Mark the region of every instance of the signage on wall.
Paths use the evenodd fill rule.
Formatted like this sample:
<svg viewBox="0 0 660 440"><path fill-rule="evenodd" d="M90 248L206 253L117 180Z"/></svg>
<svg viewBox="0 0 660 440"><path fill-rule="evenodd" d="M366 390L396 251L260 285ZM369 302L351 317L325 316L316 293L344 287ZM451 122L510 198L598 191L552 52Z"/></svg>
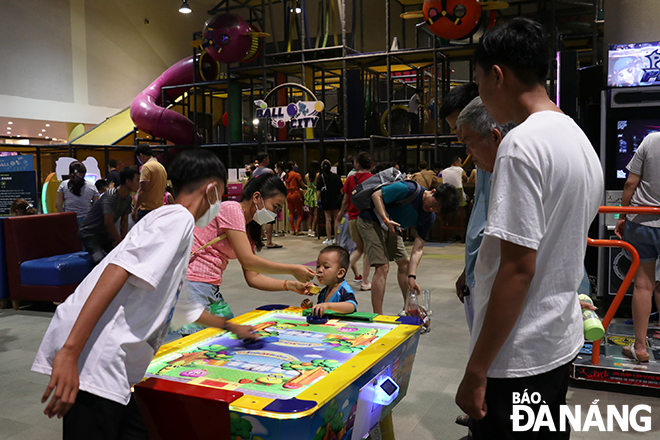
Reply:
<svg viewBox="0 0 660 440"><path fill-rule="evenodd" d="M36 171L20 171L7 173L5 172L0 172L0 216L8 216L10 213L10 208L13 202L18 198L23 198L36 208L37 202Z"/></svg>
<svg viewBox="0 0 660 440"><path fill-rule="evenodd" d="M290 128L314 128L319 118L318 114L324 109L324 103L321 101L299 101L296 103L292 103L285 106L269 108L266 102L259 100L254 100L256 107L257 105L256 119L270 119L273 126L277 128L284 128L287 123L289 123Z"/></svg>
<svg viewBox="0 0 660 440"><path fill-rule="evenodd" d="M22 155L0 156L0 172L7 172L30 171L34 171L33 157L32 153L27 155Z"/></svg>

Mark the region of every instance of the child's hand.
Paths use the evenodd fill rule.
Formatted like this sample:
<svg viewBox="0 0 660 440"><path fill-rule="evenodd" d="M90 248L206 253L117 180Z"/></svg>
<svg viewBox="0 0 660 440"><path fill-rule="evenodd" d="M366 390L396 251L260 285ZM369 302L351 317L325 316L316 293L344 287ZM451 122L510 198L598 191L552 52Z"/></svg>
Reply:
<svg viewBox="0 0 660 440"><path fill-rule="evenodd" d="M587 309L593 311L597 310L597 307L596 307L592 304L586 302L580 301L580 305L581 309Z"/></svg>
<svg viewBox="0 0 660 440"><path fill-rule="evenodd" d="M322 303L315 305L313 308L313 315L316 316L322 317L324 314L327 309L328 311L328 304L326 303Z"/></svg>
<svg viewBox="0 0 660 440"><path fill-rule="evenodd" d="M235 335L240 339L254 339L254 340L258 339L258 335L253 332L253 327L251 326L240 325L231 323L227 323L226 329Z"/></svg>
<svg viewBox="0 0 660 440"><path fill-rule="evenodd" d="M301 308L306 309L311 308L313 307L313 303L310 299L306 298L301 303Z"/></svg>
<svg viewBox="0 0 660 440"><path fill-rule="evenodd" d="M54 359L50 381L40 402L45 403L53 390L55 390L53 396L43 412L51 419L55 414L61 419L74 404L79 387L78 360L77 356L72 355L66 348L62 348L57 353Z"/></svg>

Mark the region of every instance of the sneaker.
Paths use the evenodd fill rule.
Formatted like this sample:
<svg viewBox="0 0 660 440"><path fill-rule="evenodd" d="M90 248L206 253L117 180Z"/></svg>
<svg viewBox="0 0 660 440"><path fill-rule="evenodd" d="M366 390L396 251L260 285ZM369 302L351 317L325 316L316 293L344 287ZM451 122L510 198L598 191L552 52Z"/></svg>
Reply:
<svg viewBox="0 0 660 440"><path fill-rule="evenodd" d="M337 243L338 243L336 239L332 239L331 244L333 245L337 245Z"/></svg>
<svg viewBox="0 0 660 440"><path fill-rule="evenodd" d="M363 279L362 275L359 275L355 277L354 280L355 283L361 283Z"/></svg>
<svg viewBox="0 0 660 440"><path fill-rule="evenodd" d="M308 231L307 235L310 237L314 236L313 235L313 231L310 229L308 229Z"/></svg>
<svg viewBox="0 0 660 440"><path fill-rule="evenodd" d="M325 240L324 240L323 244L325 245L329 245L333 244L333 240L329 238Z"/></svg>
<svg viewBox="0 0 660 440"><path fill-rule="evenodd" d="M313 231L312 231L307 235L310 237L315 238L316 236L315 232Z"/></svg>

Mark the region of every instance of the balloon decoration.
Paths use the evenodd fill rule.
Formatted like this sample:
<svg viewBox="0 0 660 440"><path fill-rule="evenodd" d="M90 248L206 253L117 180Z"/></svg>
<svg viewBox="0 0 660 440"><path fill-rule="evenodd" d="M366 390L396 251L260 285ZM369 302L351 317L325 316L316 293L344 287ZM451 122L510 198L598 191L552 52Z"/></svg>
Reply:
<svg viewBox="0 0 660 440"><path fill-rule="evenodd" d="M463 39L469 36L479 25L481 20L482 10L481 6L477 0L435 0L431 1L425 1L423 5L423 12L426 23L431 31L436 35L449 40L454 40Z"/></svg>
<svg viewBox="0 0 660 440"><path fill-rule="evenodd" d="M497 9L503 9L508 7L508 3L504 1L455 0L424 0L422 11L414 11L401 14L401 18L408 19L416 19L423 18L432 33L444 39L451 40L458 40L467 38L473 35L480 27L483 11L490 11L488 25L489 29L495 22Z"/></svg>

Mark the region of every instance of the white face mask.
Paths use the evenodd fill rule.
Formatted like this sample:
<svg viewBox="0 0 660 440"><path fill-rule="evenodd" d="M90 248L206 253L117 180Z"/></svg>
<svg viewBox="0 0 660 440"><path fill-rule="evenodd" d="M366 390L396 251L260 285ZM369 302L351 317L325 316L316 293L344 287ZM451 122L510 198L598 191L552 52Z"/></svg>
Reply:
<svg viewBox="0 0 660 440"><path fill-rule="evenodd" d="M207 185L206 194L207 200L209 203L209 209L195 222L196 226L200 228L204 228L218 215L220 208L221 199L218 195L217 188L218 187L214 188L216 193L216 203L211 204L210 200L208 196L208 192L209 188L212 184Z"/></svg>
<svg viewBox="0 0 660 440"><path fill-rule="evenodd" d="M271 222L275 220L277 216L277 214L265 208L265 204L262 198L263 209L262 207L261 210L255 202L255 206L257 209L252 219L260 225L263 225Z"/></svg>

